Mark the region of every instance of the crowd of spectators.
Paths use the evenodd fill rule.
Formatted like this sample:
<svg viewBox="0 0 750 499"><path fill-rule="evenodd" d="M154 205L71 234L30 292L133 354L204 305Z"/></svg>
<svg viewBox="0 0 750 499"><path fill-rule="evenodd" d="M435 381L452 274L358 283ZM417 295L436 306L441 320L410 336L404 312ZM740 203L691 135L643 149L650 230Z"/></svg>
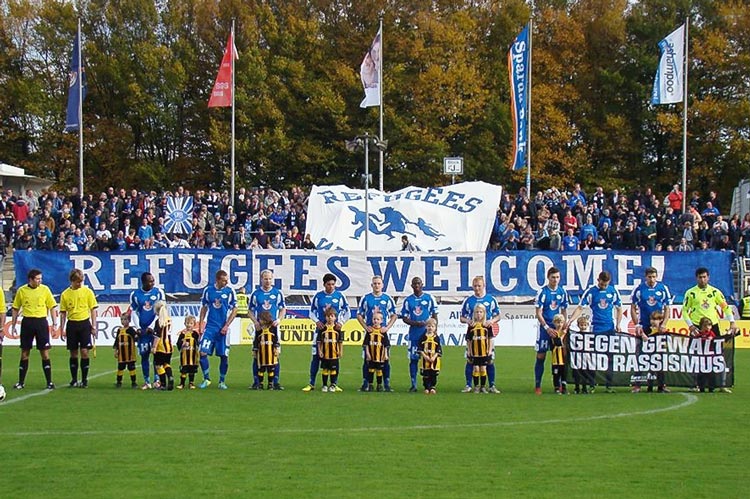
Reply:
<svg viewBox="0 0 750 499"><path fill-rule="evenodd" d="M239 188L233 204L229 202L229 193L212 190L191 193L182 187L161 193L109 188L100 194L80 196L76 187L66 196L52 189L44 191L38 196L29 190L17 197L10 188L0 195L0 236L4 253L8 244L15 250L91 251L145 250L163 248L206 248L211 249L296 248L315 249L309 235L305 236L306 220L306 195L301 188L295 187L280 192L267 188ZM168 197L193 197L192 226L189 233L179 234L165 232Z"/></svg>
<svg viewBox="0 0 750 499"><path fill-rule="evenodd" d="M665 196L658 196L649 188L634 191L626 195L615 189L607 194L602 187L597 187L593 194L587 195L577 183L571 191L562 191L556 188L540 191L530 200L524 187L515 195L505 192L499 208L489 248L501 250L559 250L566 251L614 249L618 250L661 251L729 250L748 257L750 244L750 212L741 219L736 214L727 220L724 216L716 192L712 190L705 199L696 191L686 198L686 211L682 210L683 194L678 184Z"/></svg>
<svg viewBox="0 0 750 499"><path fill-rule="evenodd" d="M110 188L105 192L81 197L76 189L65 195L51 189L36 195L30 191L17 196L9 189L3 192L0 201L0 244L4 253L8 244L16 250L109 251L167 248L252 249L315 249L315 245L306 231L306 193L299 187L278 191L268 188L239 188L233 204L227 191L201 190L191 193L182 187L160 193ZM686 213L682 212L683 194L677 185L664 197L655 195L650 188L625 194L616 190L606 193L601 186L588 196L577 183L569 192L554 187L538 192L531 200L522 187L517 194L504 193L488 248L498 250L536 250L565 251L605 249L657 251L731 250L750 257L750 212L741 221L737 214L726 220L714 190L703 199L696 191L687 200ZM169 234L164 230L169 196L193 198L192 228L189 234Z"/></svg>

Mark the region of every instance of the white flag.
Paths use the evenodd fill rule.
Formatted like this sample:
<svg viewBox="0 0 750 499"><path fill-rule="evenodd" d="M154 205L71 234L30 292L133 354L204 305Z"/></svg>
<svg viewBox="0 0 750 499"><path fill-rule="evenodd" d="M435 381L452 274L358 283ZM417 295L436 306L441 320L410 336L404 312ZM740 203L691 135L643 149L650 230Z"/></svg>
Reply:
<svg viewBox="0 0 750 499"><path fill-rule="evenodd" d="M658 43L661 51L661 56L654 83L651 103L655 105L677 103L682 102L684 94L683 67L685 48L684 40L685 26L684 24Z"/></svg>
<svg viewBox="0 0 750 499"><path fill-rule="evenodd" d="M362 63L360 74L365 93L365 97L359 106L363 108L381 105L380 98L380 90L382 71L382 55L381 32L379 30L370 48L366 54Z"/></svg>

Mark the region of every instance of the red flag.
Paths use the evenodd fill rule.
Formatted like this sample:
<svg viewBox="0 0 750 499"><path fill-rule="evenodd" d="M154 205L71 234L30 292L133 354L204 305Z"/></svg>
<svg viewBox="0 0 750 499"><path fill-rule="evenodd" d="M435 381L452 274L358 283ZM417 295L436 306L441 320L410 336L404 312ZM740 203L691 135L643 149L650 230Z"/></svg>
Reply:
<svg viewBox="0 0 750 499"><path fill-rule="evenodd" d="M212 90L210 98L208 103L208 107L231 107L232 103L233 84L232 79L232 54L237 59L238 57L233 38L233 33L230 33L219 71Z"/></svg>

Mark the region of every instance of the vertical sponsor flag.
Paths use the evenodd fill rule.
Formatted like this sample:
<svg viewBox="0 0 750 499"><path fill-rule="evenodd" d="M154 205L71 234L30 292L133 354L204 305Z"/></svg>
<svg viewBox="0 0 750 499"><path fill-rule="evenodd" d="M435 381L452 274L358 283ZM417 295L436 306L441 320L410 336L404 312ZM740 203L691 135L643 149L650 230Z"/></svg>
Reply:
<svg viewBox="0 0 750 499"><path fill-rule="evenodd" d="M189 234L192 233L193 203L193 198L189 196L176 197L172 196L167 196L167 208L165 214L164 228L167 233Z"/></svg>
<svg viewBox="0 0 750 499"><path fill-rule="evenodd" d="M682 101L684 96L683 67L685 48L685 26L684 24L658 43L661 53L658 70L655 77L651 103L655 105L678 103Z"/></svg>
<svg viewBox="0 0 750 499"><path fill-rule="evenodd" d="M77 131L80 125L79 120L79 110L86 95L86 77L83 65L83 58L80 52L80 31L75 39L70 62L69 85L69 90L66 117L65 131ZM81 88L79 93L79 83Z"/></svg>
<svg viewBox="0 0 750 499"><path fill-rule="evenodd" d="M207 107L232 107L233 86L232 81L232 56L236 60L238 56L233 37L233 32L230 33L219 70L211 94Z"/></svg>
<svg viewBox="0 0 750 499"><path fill-rule="evenodd" d="M512 170L520 170L525 167L528 151L528 115L530 51L529 36L529 26L527 25L515 39L508 53L508 65L511 93L511 113L514 131L513 146L513 157Z"/></svg>
<svg viewBox="0 0 750 499"><path fill-rule="evenodd" d="M363 60L360 71L361 80L364 88L365 96L360 105L361 108L380 106L380 90L382 71L382 54L381 31L379 30Z"/></svg>

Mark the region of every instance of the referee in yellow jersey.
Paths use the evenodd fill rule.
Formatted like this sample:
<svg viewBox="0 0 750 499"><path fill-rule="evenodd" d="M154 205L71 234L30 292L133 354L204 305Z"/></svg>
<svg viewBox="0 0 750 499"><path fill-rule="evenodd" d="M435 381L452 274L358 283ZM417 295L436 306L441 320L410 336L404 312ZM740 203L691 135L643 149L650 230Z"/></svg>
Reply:
<svg viewBox="0 0 750 499"><path fill-rule="evenodd" d="M57 304L49 288L42 284L42 272L38 269L31 269L28 273L28 283L17 289L12 306L12 333L16 335L18 315L22 312L23 316L20 335L21 357L19 364L19 381L13 387L19 390L24 388L26 375L28 371L29 356L34 340L41 355L43 369L47 384L46 388L52 391L55 387L52 381L52 373L49 355L50 344L49 327L47 320L48 313L51 317L53 328L57 328L58 313L56 308Z"/></svg>
<svg viewBox="0 0 750 499"><path fill-rule="evenodd" d="M71 380L69 386L85 388L88 386L89 358L89 351L92 347L92 335L96 338L97 301L92 290L88 287L83 285L84 275L80 269L73 269L69 275L70 286L61 293L60 300L60 328L61 338L66 340L67 348L70 352L70 364ZM81 381L78 383L79 357L80 352Z"/></svg>
<svg viewBox="0 0 750 499"><path fill-rule="evenodd" d="M3 347L4 331L4 327L6 319L6 312L7 314L6 305L7 307L5 298L4 289L0 288L0 386L2 386L2 355Z"/></svg>
<svg viewBox="0 0 750 499"><path fill-rule="evenodd" d="M695 270L697 285L687 290L684 296L682 314L689 328L691 335L696 335L699 330L698 326L702 318L706 317L711 321L713 333L718 337L722 336L719 326L719 310L723 311L726 319L730 322L730 332L734 332L736 328L736 322L731 308L727 303L723 294L719 289L709 285L709 272L707 268L701 267ZM723 375L722 378L720 391L731 394L731 389L724 386Z"/></svg>

